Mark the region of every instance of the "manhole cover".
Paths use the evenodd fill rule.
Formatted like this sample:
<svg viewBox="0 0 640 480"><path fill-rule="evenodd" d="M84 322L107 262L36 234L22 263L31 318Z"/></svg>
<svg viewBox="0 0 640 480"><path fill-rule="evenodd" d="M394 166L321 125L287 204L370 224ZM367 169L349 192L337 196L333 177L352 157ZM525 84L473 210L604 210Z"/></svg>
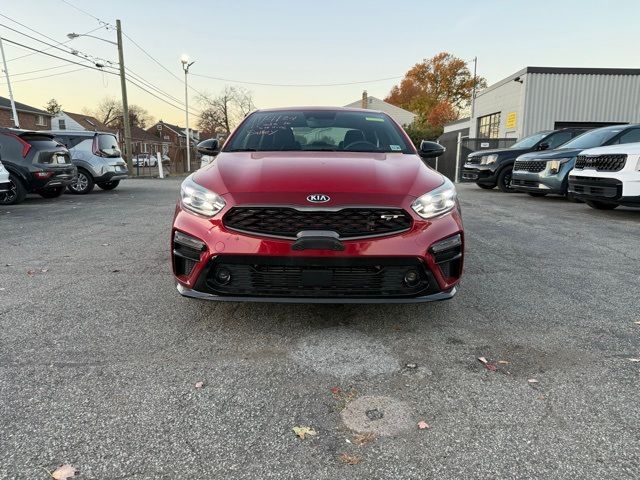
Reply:
<svg viewBox="0 0 640 480"><path fill-rule="evenodd" d="M388 351L384 344L372 340L366 334L346 328L329 328L316 331L302 339L297 349L291 353L291 357L297 362L305 365L320 373L346 378L354 377L361 374L373 375L396 372L400 364L398 360Z"/></svg>
<svg viewBox="0 0 640 480"><path fill-rule="evenodd" d="M365 396L357 399L350 403L341 414L345 425L350 429L360 433L367 432L372 432L381 436L390 436L405 430L412 428L413 424L410 408L403 402L390 397L378 396Z"/></svg>

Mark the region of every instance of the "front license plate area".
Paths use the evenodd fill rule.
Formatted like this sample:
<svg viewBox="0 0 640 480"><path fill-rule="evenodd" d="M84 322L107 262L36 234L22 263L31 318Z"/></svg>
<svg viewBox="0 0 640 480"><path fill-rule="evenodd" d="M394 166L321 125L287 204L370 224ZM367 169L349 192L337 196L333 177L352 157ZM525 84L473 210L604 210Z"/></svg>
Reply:
<svg viewBox="0 0 640 480"><path fill-rule="evenodd" d="M301 280L304 287L326 287L331 285L333 278L333 272L329 270L324 270L304 269L301 273Z"/></svg>

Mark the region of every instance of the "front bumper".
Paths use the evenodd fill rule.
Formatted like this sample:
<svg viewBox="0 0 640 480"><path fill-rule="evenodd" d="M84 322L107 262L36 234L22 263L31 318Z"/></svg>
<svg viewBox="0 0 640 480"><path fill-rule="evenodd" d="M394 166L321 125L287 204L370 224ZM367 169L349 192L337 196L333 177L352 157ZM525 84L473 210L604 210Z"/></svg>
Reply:
<svg viewBox="0 0 640 480"><path fill-rule="evenodd" d="M172 265L179 292L185 296L210 300L300 303L413 303L443 300L453 297L462 272L464 243L461 218L457 210L430 221L415 220L410 230L389 236L343 241L344 251L310 249L299 251L292 249L293 240L262 237L227 230L220 219L205 219L183 211L178 205L172 234ZM173 240L173 234L176 230L204 243L200 251L186 251ZM432 244L460 234L459 252L432 253ZM225 268L235 280L228 284L218 284L215 276L221 267ZM417 271L420 282L409 287L403 281L408 270Z"/></svg>
<svg viewBox="0 0 640 480"><path fill-rule="evenodd" d="M640 175L631 174L624 172L615 177L578 175L572 174L569 177L569 185L568 189L575 197L585 201L592 200L626 206L636 207L640 206Z"/></svg>
<svg viewBox="0 0 640 480"><path fill-rule="evenodd" d="M472 182L486 184L497 184L497 178L495 164L485 165L465 163L461 172L462 182Z"/></svg>
<svg viewBox="0 0 640 480"><path fill-rule="evenodd" d="M566 176L572 167L563 165L563 168L556 174L550 174L547 170L540 172L513 171L511 185L516 191L525 192L542 192L562 195L566 193Z"/></svg>

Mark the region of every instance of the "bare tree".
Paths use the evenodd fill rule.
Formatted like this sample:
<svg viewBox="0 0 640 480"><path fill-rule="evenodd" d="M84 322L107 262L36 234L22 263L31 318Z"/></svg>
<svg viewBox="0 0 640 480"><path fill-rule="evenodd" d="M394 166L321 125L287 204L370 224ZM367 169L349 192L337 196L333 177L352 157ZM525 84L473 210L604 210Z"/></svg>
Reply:
<svg viewBox="0 0 640 480"><path fill-rule="evenodd" d="M199 96L198 101L203 107L200 120L198 125L201 131L209 135L221 134L228 135L231 131L249 112L255 108L252 97L252 93L248 90L241 87L226 86L222 92L215 97L205 94Z"/></svg>
<svg viewBox="0 0 640 480"><path fill-rule="evenodd" d="M119 129L123 127L123 111L121 103L117 100L111 97L105 97L91 114L106 126ZM137 105L129 105L129 113L130 125L145 129L152 122L152 118L146 109Z"/></svg>

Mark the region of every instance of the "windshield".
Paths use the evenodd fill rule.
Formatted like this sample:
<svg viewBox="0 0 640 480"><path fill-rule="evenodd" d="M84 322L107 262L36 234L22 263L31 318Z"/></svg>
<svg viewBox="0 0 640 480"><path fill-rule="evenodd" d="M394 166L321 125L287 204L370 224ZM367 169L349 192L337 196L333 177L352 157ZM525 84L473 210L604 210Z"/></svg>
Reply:
<svg viewBox="0 0 640 480"><path fill-rule="evenodd" d="M567 148L586 149L601 146L619 133L625 128L622 127L608 127L589 131L562 145L562 149Z"/></svg>
<svg viewBox="0 0 640 480"><path fill-rule="evenodd" d="M514 149L527 148L531 148L537 143L549 134L549 132L540 132L524 138L509 147Z"/></svg>
<svg viewBox="0 0 640 480"><path fill-rule="evenodd" d="M290 111L269 111L253 113L241 124L224 151L230 152L237 151L337 151L370 152L416 153L406 141L400 129L387 115L374 112L362 112L331 110L292 110Z"/></svg>

